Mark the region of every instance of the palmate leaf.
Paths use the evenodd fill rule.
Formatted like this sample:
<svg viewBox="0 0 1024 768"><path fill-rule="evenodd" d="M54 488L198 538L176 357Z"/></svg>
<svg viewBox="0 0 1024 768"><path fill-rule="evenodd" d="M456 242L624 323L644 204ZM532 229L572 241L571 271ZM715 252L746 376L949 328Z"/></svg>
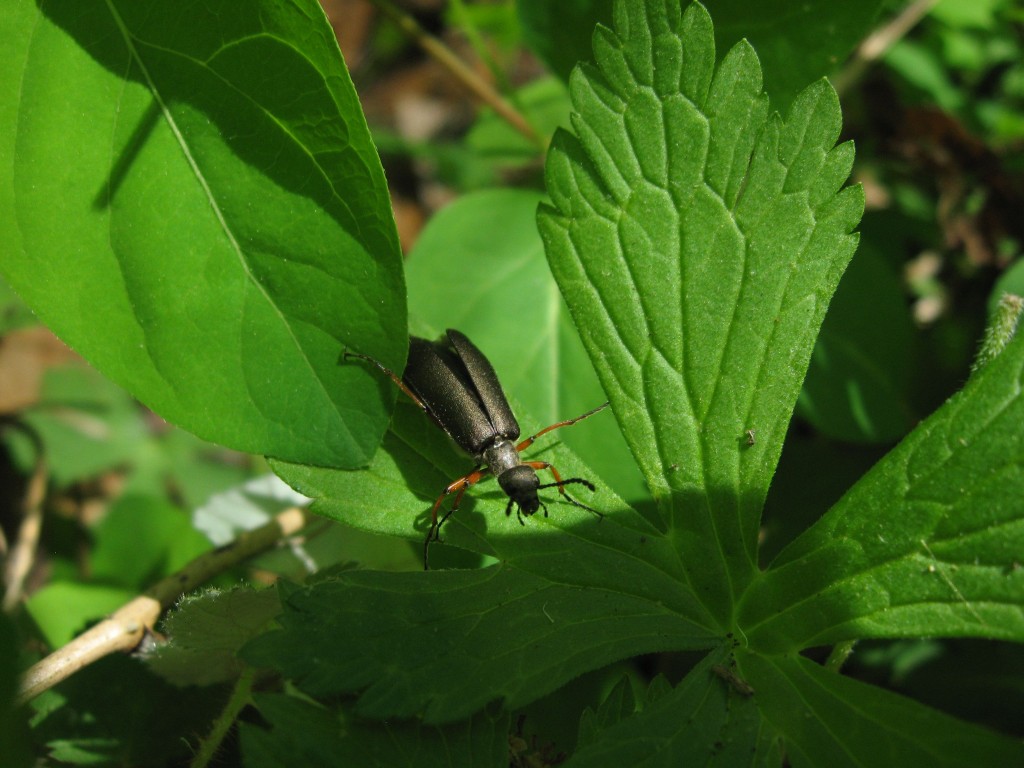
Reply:
<svg viewBox="0 0 1024 768"><path fill-rule="evenodd" d="M1021 425L1024 421L1024 337L1018 337L1000 356L972 378L967 387L921 425L866 476L819 521L782 552L744 598L740 619L752 643L765 650L784 650L866 637L973 636L1024 641L1024 461Z"/></svg>
<svg viewBox="0 0 1024 768"><path fill-rule="evenodd" d="M800 768L827 766L995 766L1019 764L1023 751L1020 745L896 695L834 673L802 657L763 656L737 650L730 654L718 649L694 667L676 688L606 730L593 742L573 756L567 766L638 765L669 768L683 764L717 764L735 766L779 766L783 760Z"/></svg>
<svg viewBox="0 0 1024 768"><path fill-rule="evenodd" d="M224 11L221 4L86 0L12 1L0 16L0 235L4 242L0 271L40 318L101 371L169 420L201 436L241 450L329 466L365 465L386 425L386 402L395 395L359 370L337 365L340 350L353 343L400 368L405 350L406 319L400 255L383 173L331 28L314 0L260 1Z"/></svg>
<svg viewBox="0 0 1024 768"><path fill-rule="evenodd" d="M727 53L716 72L712 24L703 6L693 4L682 14L676 2L617 3L615 32L600 28L594 37L597 66L577 69L571 84L576 136L557 134L546 170L553 206L543 209L539 220L552 269L630 445L698 591L724 618L736 593L754 577L760 513L817 332L831 296L858 240L850 232L864 208L860 188L841 190L854 157L851 144L833 147L841 126L838 102L828 83L820 82L798 96L787 122L768 114L756 54L743 42ZM754 430L754 446L744 436Z"/></svg>
<svg viewBox="0 0 1024 768"><path fill-rule="evenodd" d="M903 697L831 672L806 658L737 653L737 673L753 688L763 722L783 738L788 761L795 768L816 768L820 766L937 766L958 767L1018 765L1024 761L1024 748L1018 741L997 735L989 730L955 719Z"/></svg>

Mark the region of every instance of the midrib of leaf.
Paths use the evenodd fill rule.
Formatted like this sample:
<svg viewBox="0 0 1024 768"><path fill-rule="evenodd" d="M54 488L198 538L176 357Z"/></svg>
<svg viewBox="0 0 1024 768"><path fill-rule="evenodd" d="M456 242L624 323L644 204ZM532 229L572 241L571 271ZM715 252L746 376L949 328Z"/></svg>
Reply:
<svg viewBox="0 0 1024 768"><path fill-rule="evenodd" d="M273 310L288 333L288 337L298 352L298 356L307 367L312 379L316 381L327 403L333 402L322 378L308 357L283 312L265 288L253 275L240 245L234 235L207 181L177 124L156 83L151 76L143 58L136 47L134 39L117 10L113 0L104 0L122 36L125 45L146 81L147 86L194 176L202 189L210 208L250 284L254 287ZM344 420L338 419L338 425L351 435L351 430ZM145 333L145 325L139 324L140 329ZM346 205L335 193L335 199ZM314 167L320 169L319 163L314 162ZM173 379L165 379L170 384ZM300 146L305 147L299 142L295 142ZM354 216L351 221L357 222Z"/></svg>

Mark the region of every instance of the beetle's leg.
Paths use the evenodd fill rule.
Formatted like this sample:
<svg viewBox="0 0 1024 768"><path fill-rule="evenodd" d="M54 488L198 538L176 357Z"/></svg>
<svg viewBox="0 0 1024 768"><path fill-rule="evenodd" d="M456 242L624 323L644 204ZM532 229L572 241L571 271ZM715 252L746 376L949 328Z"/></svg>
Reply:
<svg viewBox="0 0 1024 768"><path fill-rule="evenodd" d="M421 409L426 413L431 414L427 407L412 391L402 379L402 378L374 358L361 353L345 350L342 355L342 359L350 357L355 357L371 363L377 367L384 373Z"/></svg>
<svg viewBox="0 0 1024 768"><path fill-rule="evenodd" d="M543 429L537 433L521 441L516 447L517 452L521 452L530 446L539 437L561 427L570 426L599 412L609 406L608 401L600 406L575 418L553 424Z"/></svg>
<svg viewBox="0 0 1024 768"><path fill-rule="evenodd" d="M429 570L428 559L429 544L433 541L440 541L439 532L440 527L458 509L466 489L478 482L487 474L487 469L476 469L469 474L450 483L434 503L431 512L432 523L424 543L424 570ZM439 520L438 511L445 499L454 491L456 494L452 508Z"/></svg>
<svg viewBox="0 0 1024 768"><path fill-rule="evenodd" d="M517 518L520 524L525 527L525 519L521 507L517 506L516 509ZM506 508L506 516L511 516L512 507L515 502L510 498ZM539 502L544 511L544 516L548 518L548 512L546 504L542 501ZM550 486L538 486L541 487L552 487Z"/></svg>
<svg viewBox="0 0 1024 768"><path fill-rule="evenodd" d="M554 487L557 487L559 491L568 501L574 505L596 514L599 518L603 518L604 514L578 501L572 497L565 491L564 486L570 484L580 484L594 492L595 488L593 483L583 478L573 478L563 479L560 474L554 466L546 462L540 461L525 462L525 464L538 471L546 469L550 471L555 479L555 483L543 484L538 486L538 490Z"/></svg>
<svg viewBox="0 0 1024 768"><path fill-rule="evenodd" d="M510 497L506 506L505 513L507 517L511 517L512 509L514 504L514 500ZM518 519L521 525L525 525L520 508L517 505L516 511Z"/></svg>

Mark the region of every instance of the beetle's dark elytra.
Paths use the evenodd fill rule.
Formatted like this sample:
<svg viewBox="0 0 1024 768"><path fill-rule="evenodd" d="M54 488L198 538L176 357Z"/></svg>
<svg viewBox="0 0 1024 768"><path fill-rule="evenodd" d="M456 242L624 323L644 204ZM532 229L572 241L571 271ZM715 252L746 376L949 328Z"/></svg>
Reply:
<svg viewBox="0 0 1024 768"><path fill-rule="evenodd" d="M506 399L495 371L489 361L465 335L455 330L450 330L438 343L411 336L408 361L402 378L434 420L445 430L460 447L475 458L482 459L482 454L497 439L516 440L520 434L520 428Z"/></svg>

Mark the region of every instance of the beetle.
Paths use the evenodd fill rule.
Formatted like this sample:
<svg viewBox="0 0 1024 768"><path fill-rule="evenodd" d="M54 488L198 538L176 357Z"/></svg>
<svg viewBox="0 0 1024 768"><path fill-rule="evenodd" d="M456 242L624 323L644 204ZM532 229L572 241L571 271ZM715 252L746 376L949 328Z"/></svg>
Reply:
<svg viewBox="0 0 1024 768"><path fill-rule="evenodd" d="M515 504L520 525L541 508L548 517L547 506L539 499L538 490L556 487L569 502L602 518L603 514L571 497L565 490L566 485L579 484L594 492L594 484L583 478L563 478L554 466L545 461L523 461L519 455L538 438L556 429L572 425L599 412L608 406L607 402L575 418L555 423L517 443L520 427L508 403L493 366L480 350L461 332L449 328L441 339L432 341L412 336L404 374L400 377L376 359L364 354L346 350L342 358L354 357L370 362L382 371L464 451L473 457L476 465L470 473L450 483L435 501L431 511L432 523L424 543L424 570L429 568L428 555L430 543L440 540L439 529L458 508L466 489L492 474L509 500L504 513L509 517ZM438 513L445 499L456 493L452 508L439 519ZM537 474L541 470L550 470L555 482L541 484Z"/></svg>

